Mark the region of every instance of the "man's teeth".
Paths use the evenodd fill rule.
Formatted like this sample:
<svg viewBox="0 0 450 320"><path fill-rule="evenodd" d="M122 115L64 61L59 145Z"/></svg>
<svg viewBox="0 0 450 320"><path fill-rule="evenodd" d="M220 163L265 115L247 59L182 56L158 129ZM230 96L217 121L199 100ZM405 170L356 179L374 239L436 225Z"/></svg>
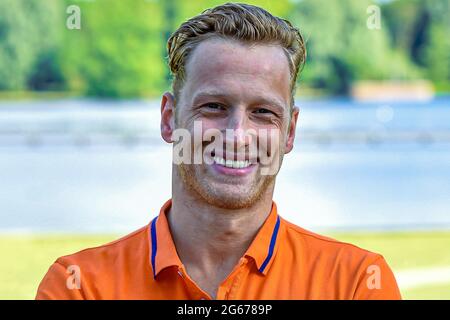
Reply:
<svg viewBox="0 0 450 320"><path fill-rule="evenodd" d="M214 162L220 165L231 168L245 168L250 166L250 162L248 160L242 161L226 160L220 157L216 156L214 158Z"/></svg>

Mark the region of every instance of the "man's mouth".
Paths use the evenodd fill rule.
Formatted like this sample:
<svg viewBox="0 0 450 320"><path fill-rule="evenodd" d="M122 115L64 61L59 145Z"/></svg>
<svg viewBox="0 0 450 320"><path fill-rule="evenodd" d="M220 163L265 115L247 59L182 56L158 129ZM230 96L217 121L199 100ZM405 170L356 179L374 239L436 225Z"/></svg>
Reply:
<svg viewBox="0 0 450 320"><path fill-rule="evenodd" d="M246 168L252 165L248 160L239 161L235 160L225 159L221 157L217 156L214 156L214 163L228 168L232 168L237 169Z"/></svg>
<svg viewBox="0 0 450 320"><path fill-rule="evenodd" d="M212 168L218 173L226 175L235 176L246 176L255 170L257 166L257 160L253 161L247 157L241 157L235 154L228 154L220 155L212 154L211 157L213 159ZM244 160L236 160L238 159L246 159Z"/></svg>

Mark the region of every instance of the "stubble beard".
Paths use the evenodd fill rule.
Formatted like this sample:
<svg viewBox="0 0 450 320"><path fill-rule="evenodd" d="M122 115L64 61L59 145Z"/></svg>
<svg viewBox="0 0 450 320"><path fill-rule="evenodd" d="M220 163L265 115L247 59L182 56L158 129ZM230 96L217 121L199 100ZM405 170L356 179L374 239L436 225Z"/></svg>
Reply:
<svg viewBox="0 0 450 320"><path fill-rule="evenodd" d="M193 167L199 165L187 165L183 163L176 167L185 189L196 197L206 202L212 206L230 210L241 209L250 207L260 200L263 195L267 192L269 187L273 189L276 175L259 176L261 177L253 182L247 190L240 192L225 192L212 184L207 182L203 183L199 177L198 170Z"/></svg>

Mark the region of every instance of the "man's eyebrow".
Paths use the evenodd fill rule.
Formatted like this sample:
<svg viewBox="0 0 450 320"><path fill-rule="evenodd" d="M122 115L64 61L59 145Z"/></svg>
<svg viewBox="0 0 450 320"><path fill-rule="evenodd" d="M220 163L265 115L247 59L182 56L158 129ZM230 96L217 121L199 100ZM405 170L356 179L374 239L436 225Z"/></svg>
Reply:
<svg viewBox="0 0 450 320"><path fill-rule="evenodd" d="M253 100L256 102L252 104L260 103L272 106L282 111L287 108L287 104L284 103L278 99L270 97L264 96L259 96ZM218 91L213 90L215 91L204 91L197 93L194 97L193 101L195 102L201 99L214 98L226 100L230 100L229 99L230 96L225 93Z"/></svg>
<svg viewBox="0 0 450 320"><path fill-rule="evenodd" d="M193 100L194 102L201 99L206 98L218 98L227 99L227 95L222 92L216 91L203 91L196 94L195 95Z"/></svg>
<svg viewBox="0 0 450 320"><path fill-rule="evenodd" d="M260 97L259 100L261 102L264 104L272 106L280 110L278 111L283 112L286 108L287 110L287 104L285 104L277 99L276 99L269 97Z"/></svg>

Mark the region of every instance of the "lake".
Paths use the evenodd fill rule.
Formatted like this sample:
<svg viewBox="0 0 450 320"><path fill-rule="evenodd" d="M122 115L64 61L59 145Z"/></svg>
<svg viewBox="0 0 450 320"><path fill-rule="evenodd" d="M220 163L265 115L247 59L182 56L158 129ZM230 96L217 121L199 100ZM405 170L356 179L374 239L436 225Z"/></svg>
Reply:
<svg viewBox="0 0 450 320"><path fill-rule="evenodd" d="M40 232L130 232L146 224L158 214L161 204L171 196L171 149L159 136L159 101L98 101L80 100L0 102L0 232L17 233ZM428 102L407 102L359 103L347 99L299 100L300 112L295 148L285 158L277 180L274 198L283 217L303 227L315 231L324 229L345 230L374 230L450 228L450 97L443 96Z"/></svg>

